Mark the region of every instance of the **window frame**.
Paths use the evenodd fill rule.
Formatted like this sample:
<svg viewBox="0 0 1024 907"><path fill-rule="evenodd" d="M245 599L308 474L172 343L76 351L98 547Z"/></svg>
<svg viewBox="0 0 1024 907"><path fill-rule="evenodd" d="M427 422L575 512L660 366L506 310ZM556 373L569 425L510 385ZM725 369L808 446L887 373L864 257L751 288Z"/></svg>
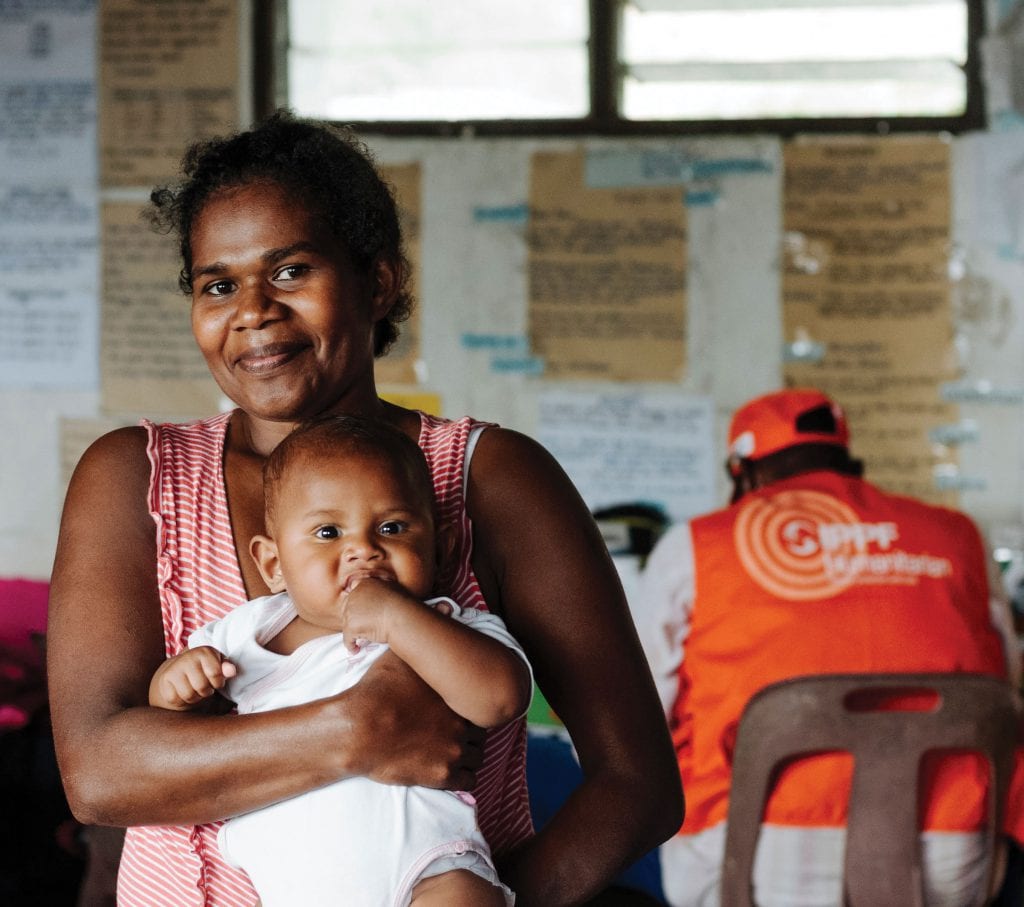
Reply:
<svg viewBox="0 0 1024 907"><path fill-rule="evenodd" d="M964 66L967 89L967 108L961 116L698 120L626 120L618 114L618 0L589 0L590 38L588 47L590 115L574 119L423 121L355 121L347 123L356 133L414 137L501 136L691 136L763 134L786 138L811 132L831 134L941 132L956 134L986 128L986 113L980 46L984 31L984 0L967 0L967 56ZM278 99L286 97L286 68L283 64L287 50L287 0L252 0L253 109L260 118L282 105Z"/></svg>

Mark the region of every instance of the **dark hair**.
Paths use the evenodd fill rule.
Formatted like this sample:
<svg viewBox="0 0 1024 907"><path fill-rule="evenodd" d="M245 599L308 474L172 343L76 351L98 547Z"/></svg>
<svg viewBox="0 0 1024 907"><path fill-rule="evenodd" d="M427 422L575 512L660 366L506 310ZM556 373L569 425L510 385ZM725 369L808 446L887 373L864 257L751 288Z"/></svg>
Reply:
<svg viewBox="0 0 1024 907"><path fill-rule="evenodd" d="M314 454L324 457L336 457L351 454L372 455L378 459L382 468L390 468L407 478L411 488L423 496L424 502L433 513L434 506L432 474L422 451L416 442L401 430L378 418L353 415L331 415L310 420L299 425L272 451L263 468L264 499L268 525L272 523L278 485L285 471L301 457Z"/></svg>
<svg viewBox="0 0 1024 907"><path fill-rule="evenodd" d="M861 460L853 458L846 447L827 443L804 443L790 446L757 459L741 458L735 463L730 460L727 464L733 485L730 503L735 503L749 492L804 473L819 471L828 471L844 475L859 477L863 476L864 465Z"/></svg>
<svg viewBox="0 0 1024 907"><path fill-rule="evenodd" d="M401 228L393 192L381 176L367 147L350 132L316 120L298 118L283 108L249 130L228 137L196 142L187 149L180 166L184 178L179 184L154 188L147 213L155 229L178 236L182 264L178 284L185 294L192 293L192 262L191 232L194 221L212 196L223 190L261 182L280 185L326 225L347 248L357 269L373 279L377 262L384 260L394 263L399 280L397 298L389 314L375 325L374 356L382 356L398 337L398 324L410 317L413 301L408 289L409 265L404 253Z"/></svg>

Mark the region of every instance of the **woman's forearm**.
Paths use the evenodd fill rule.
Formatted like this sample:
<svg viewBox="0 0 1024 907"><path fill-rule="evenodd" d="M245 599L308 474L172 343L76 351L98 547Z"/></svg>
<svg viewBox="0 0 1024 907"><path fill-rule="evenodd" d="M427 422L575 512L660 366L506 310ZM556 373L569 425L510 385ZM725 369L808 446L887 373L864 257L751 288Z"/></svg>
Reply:
<svg viewBox="0 0 1024 907"><path fill-rule="evenodd" d="M64 746L62 766L69 803L80 822L102 825L199 824L253 809L353 774L360 740L352 731L344 701L332 700L259 715L208 715L141 707L126 709L101 722L81 745Z"/></svg>
<svg viewBox="0 0 1024 907"><path fill-rule="evenodd" d="M71 808L82 822L101 825L192 824L221 819L351 776L365 776L383 783L472 790L481 759L483 733L450 710L435 692L393 653L385 653L355 687L330 699L261 714L216 716L139 707L116 711L98 721L79 715L73 725L58 718L56 725L59 757Z"/></svg>
<svg viewBox="0 0 1024 907"><path fill-rule="evenodd" d="M625 867L658 845L678 829L681 818L670 788L657 789L636 777L622 775L610 770L596 773L584 780L547 824L499 867L503 879L516 893L516 907L557 907L582 904L606 888Z"/></svg>

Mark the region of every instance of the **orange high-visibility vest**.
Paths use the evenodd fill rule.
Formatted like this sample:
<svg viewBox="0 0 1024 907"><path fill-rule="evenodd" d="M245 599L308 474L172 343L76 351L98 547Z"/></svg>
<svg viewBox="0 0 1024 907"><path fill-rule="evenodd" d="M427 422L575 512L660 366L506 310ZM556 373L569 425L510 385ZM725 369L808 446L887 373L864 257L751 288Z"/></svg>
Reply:
<svg viewBox="0 0 1024 907"><path fill-rule="evenodd" d="M984 547L976 527L964 514L883 492L863 480L828 472L793 477L748 495L735 505L694 520L691 526L695 563L695 600L679 680L679 691L670 719L687 805L683 834L696 833L723 820L727 814L732 754L741 711L752 694L769 683L799 675L858 672L955 671L1007 676L1002 642L991 621ZM850 781L851 757L838 754L805 759L784 770L765 821L796 826L844 826ZM928 829L969 830L981 827L988 771L980 758L964 754L933 759L928 766L930 795L924 823Z"/></svg>

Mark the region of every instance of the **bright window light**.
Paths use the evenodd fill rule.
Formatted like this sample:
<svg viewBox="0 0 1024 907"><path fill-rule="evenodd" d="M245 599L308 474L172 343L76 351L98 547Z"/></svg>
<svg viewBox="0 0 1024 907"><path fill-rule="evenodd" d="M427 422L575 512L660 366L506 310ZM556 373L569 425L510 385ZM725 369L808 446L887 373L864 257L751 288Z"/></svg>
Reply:
<svg viewBox="0 0 1024 907"><path fill-rule="evenodd" d="M567 131L662 132L687 123L740 123L745 128L771 129L771 121L842 121L887 120L892 127L955 129L973 124L983 110L977 56L979 20L968 14L972 0L501 0L284 0L277 13L274 49L277 65L268 105L285 103L301 114L352 123L401 123L404 131L448 129L447 124L474 121L483 132L528 131L531 123L555 120Z"/></svg>
<svg viewBox="0 0 1024 907"><path fill-rule="evenodd" d="M333 0L290 0L288 7L289 34L287 60L289 104L301 114L345 121L487 120L585 117L588 111L587 0L470 0L389 0L385 3L358 3Z"/></svg>
<svg viewBox="0 0 1024 907"><path fill-rule="evenodd" d="M621 51L623 117L634 120L702 120L837 117L958 116L966 107L967 10L965 0L726 0L634 0L623 7Z"/></svg>

